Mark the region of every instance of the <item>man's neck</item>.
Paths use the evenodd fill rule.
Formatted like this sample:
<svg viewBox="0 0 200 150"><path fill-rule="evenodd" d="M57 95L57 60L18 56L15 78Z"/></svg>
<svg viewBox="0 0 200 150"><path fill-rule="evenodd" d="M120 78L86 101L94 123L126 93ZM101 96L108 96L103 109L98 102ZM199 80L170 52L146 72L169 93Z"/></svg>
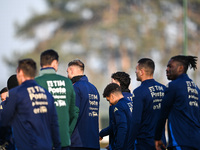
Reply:
<svg viewBox="0 0 200 150"><path fill-rule="evenodd" d="M141 81L142 82L146 80L154 79L153 78L153 76L146 76L148 77L144 77Z"/></svg>

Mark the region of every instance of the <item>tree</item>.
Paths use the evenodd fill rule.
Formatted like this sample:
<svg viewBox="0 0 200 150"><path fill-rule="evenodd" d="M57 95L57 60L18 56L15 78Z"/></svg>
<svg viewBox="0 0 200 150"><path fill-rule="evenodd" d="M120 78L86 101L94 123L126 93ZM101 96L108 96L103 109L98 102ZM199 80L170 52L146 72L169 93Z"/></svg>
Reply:
<svg viewBox="0 0 200 150"><path fill-rule="evenodd" d="M104 87L110 80L111 73L121 70L130 73L134 70L138 59L142 57L150 57L154 59L157 67L161 73L156 73L156 78L162 82L165 82L164 66L166 66L167 62L172 55L181 54L183 47L183 5L182 0L157 0L153 1L143 0L128 0L124 1L116 0L103 0L99 1L89 0L46 0L46 2L49 7L48 11L44 14L33 15L25 24L17 27L17 35L29 39L36 41L36 47L28 53L17 57L32 57L39 63L39 56L42 51L51 48L57 50L60 55L60 72L66 76L66 70L67 62L73 59L78 58L82 59L86 65L86 69L90 79L98 88L101 92ZM188 5L188 55L200 55L199 50L200 29L199 14L200 0L191 0ZM7 58L7 62L11 65L16 65L16 60L9 61ZM136 88L134 84L132 88ZM133 74L131 74L134 81Z"/></svg>

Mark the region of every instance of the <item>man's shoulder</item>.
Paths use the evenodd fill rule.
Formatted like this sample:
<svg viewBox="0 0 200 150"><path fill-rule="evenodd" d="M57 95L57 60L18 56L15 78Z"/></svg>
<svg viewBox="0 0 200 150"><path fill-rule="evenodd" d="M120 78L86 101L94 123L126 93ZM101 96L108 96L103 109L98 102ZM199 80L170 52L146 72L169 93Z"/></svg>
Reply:
<svg viewBox="0 0 200 150"><path fill-rule="evenodd" d="M137 87L133 90L133 93L139 93L144 92L147 88L148 90L148 87L144 85L141 85Z"/></svg>
<svg viewBox="0 0 200 150"><path fill-rule="evenodd" d="M165 85L157 81L155 81L156 85L158 85L164 87L165 87Z"/></svg>
<svg viewBox="0 0 200 150"><path fill-rule="evenodd" d="M64 80L69 82L70 80L70 82L72 81L68 78L64 76L57 74L43 74L45 75L38 76L34 79L37 81L42 80Z"/></svg>
<svg viewBox="0 0 200 150"><path fill-rule="evenodd" d="M93 93L99 94L99 93L97 89L92 83L84 81L77 81L73 86L75 90L78 90L84 93L86 93L86 91L89 92L93 91L91 92Z"/></svg>
<svg viewBox="0 0 200 150"><path fill-rule="evenodd" d="M123 100L122 100L118 101L118 102L115 106L114 104L113 111L114 112L115 112L119 110L122 111L126 110L127 109L126 105L127 107L127 102Z"/></svg>
<svg viewBox="0 0 200 150"><path fill-rule="evenodd" d="M74 86L88 86L95 87L96 89L95 85L88 81L84 80L80 80L76 82L75 81Z"/></svg>

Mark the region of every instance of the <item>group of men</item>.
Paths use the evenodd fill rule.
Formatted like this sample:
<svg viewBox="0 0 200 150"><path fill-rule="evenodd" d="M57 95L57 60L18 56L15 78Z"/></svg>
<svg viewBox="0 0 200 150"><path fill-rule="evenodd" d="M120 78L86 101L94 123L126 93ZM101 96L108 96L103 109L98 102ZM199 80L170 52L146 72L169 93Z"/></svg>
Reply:
<svg viewBox="0 0 200 150"><path fill-rule="evenodd" d="M138 61L135 72L137 79L142 84L131 92L129 86L131 80L129 74L122 72L116 72L111 75L111 82L104 88L103 95L110 104L109 111L109 127L102 129L99 133L99 110L100 96L95 86L89 82L87 77L84 73L85 68L84 63L79 60L74 60L68 63L67 73L69 78L57 74L59 57L58 53L54 50L50 49L41 53L40 58L40 64L41 68L38 76L36 77L37 70L35 61L31 59L25 59L19 60L16 75L19 86L9 89L6 99L0 104L0 127L9 126L12 128L12 136L14 140L14 149L23 150L48 150L52 149L59 150L99 150L100 146L99 141L105 136L109 135L109 144L107 149L112 150L158 150L165 149L168 143L168 150L200 150L200 112L199 103L200 93L199 89L187 74L188 67L196 69L197 57L180 55L172 57L169 61L166 69L167 77L171 81L166 87L153 79L155 67L154 61L149 58L143 58ZM168 133L169 137L165 141L165 129L166 119L168 126Z"/></svg>
<svg viewBox="0 0 200 150"><path fill-rule="evenodd" d="M109 149L116 150L162 150L167 148L169 150L200 150L200 104L200 91L196 84L188 77L187 72L188 68L197 69L197 57L193 56L176 55L170 59L167 65L166 73L167 77L171 82L166 87L154 80L153 76L155 67L154 61L148 58L143 58L139 60L135 71L137 80L141 82L141 85L133 90L133 95L132 99L133 105L131 108L131 102L119 91L120 87L112 83L105 88L103 95L110 103L112 108L110 118L111 124L100 132L100 139L107 135L111 135L112 138L109 144ZM165 135L165 126L167 122L167 126L168 136Z"/></svg>

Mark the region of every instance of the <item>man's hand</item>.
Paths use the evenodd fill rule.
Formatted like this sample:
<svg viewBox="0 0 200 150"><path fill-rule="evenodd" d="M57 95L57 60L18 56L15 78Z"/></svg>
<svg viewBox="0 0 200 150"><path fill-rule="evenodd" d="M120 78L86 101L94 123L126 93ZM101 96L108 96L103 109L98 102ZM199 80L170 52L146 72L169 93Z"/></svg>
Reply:
<svg viewBox="0 0 200 150"><path fill-rule="evenodd" d="M155 141L155 146L156 150L163 150L161 148L167 149L166 148L166 147L160 139L159 141Z"/></svg>

